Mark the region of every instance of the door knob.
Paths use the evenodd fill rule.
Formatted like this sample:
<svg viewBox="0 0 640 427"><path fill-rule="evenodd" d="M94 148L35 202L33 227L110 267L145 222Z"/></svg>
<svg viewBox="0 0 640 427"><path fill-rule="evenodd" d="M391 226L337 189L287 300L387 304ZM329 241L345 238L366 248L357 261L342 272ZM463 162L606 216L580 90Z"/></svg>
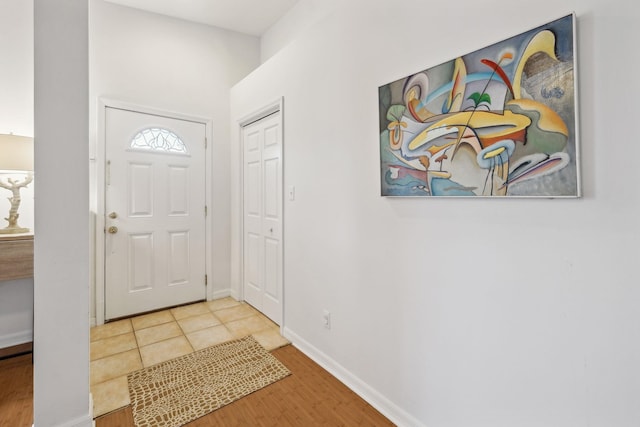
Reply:
<svg viewBox="0 0 640 427"><path fill-rule="evenodd" d="M116 234L118 232L118 228L115 226L111 226L108 228L108 232L111 234Z"/></svg>
<svg viewBox="0 0 640 427"><path fill-rule="evenodd" d="M109 217L109 218L113 219L117 218L117 214L116 212L112 212L108 215Z"/></svg>

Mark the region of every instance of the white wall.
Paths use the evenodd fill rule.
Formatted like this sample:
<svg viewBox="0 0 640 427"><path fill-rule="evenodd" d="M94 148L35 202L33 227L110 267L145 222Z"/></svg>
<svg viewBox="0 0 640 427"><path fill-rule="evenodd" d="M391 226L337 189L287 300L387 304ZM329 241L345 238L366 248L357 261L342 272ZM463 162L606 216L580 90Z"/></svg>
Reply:
<svg viewBox="0 0 640 427"><path fill-rule="evenodd" d="M299 0L280 20L265 32L260 39L260 50L261 62L264 62L273 56L295 39L308 28L314 25L332 13L340 3L340 0Z"/></svg>
<svg viewBox="0 0 640 427"><path fill-rule="evenodd" d="M0 89L0 133L12 133L25 136L33 136L33 97L34 93L33 84L34 63L33 56L33 1L17 0L3 0L0 11ZM0 282L0 348L7 347L31 341L33 326L33 279L21 279L10 281ZM20 225L33 229L34 220L33 205L33 196L36 179L33 183L21 190ZM8 213L10 206L8 199L10 192L0 188L0 218L4 218ZM0 219L2 227L6 226L6 220ZM8 175L0 174L0 178L6 179Z"/></svg>
<svg viewBox="0 0 640 427"><path fill-rule="evenodd" d="M0 124L0 133L13 133L17 135L33 136L33 12L33 2L22 0L3 0L0 9L0 63Z"/></svg>
<svg viewBox="0 0 640 427"><path fill-rule="evenodd" d="M14 280L0 281L0 348L5 348L24 343L31 342L33 337L33 279L18 279Z"/></svg>
<svg viewBox="0 0 640 427"><path fill-rule="evenodd" d="M98 0L90 0L90 60L91 140L95 146L97 139L97 106L99 97L127 102L157 109L211 119L213 126L213 143L209 145L213 161L212 182L208 183L213 203L209 210L213 221L212 278L213 290L216 297L229 295L229 248L230 242L229 193L229 91L231 86L245 76L259 64L259 42L258 38L129 8ZM91 208L95 212L97 204L94 193Z"/></svg>
<svg viewBox="0 0 640 427"><path fill-rule="evenodd" d="M34 410L34 426L87 427L92 424L89 400L89 246L88 121L88 0L34 0L35 87L35 167L39 177L36 195L36 230L34 248Z"/></svg>
<svg viewBox="0 0 640 427"><path fill-rule="evenodd" d="M231 90L232 153L232 286L240 287L240 155L237 119L284 95L285 186L296 185L296 201L285 201L285 328L290 339L362 393L400 425L451 427L551 426L632 427L640 420L640 328L638 254L640 194L636 187L635 159L640 155L640 147L629 134L637 111L635 98L640 88L633 71L640 62L632 41L640 39L640 8L628 0L541 0L533 4L501 0L446 2L415 0L380 2L352 0L307 30ZM387 83L573 12L577 12L583 197L575 200L396 199L379 197L378 87ZM323 328L322 309L331 310L332 329Z"/></svg>

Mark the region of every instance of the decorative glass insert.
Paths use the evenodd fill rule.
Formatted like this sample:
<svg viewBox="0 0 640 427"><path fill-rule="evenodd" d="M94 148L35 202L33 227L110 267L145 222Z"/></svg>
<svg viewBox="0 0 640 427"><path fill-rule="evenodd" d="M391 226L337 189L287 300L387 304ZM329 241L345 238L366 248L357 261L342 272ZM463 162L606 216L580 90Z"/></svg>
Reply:
<svg viewBox="0 0 640 427"><path fill-rule="evenodd" d="M162 128L148 128L139 132L130 142L130 148L170 153L176 153L187 154L188 152L186 146L179 136L169 130Z"/></svg>

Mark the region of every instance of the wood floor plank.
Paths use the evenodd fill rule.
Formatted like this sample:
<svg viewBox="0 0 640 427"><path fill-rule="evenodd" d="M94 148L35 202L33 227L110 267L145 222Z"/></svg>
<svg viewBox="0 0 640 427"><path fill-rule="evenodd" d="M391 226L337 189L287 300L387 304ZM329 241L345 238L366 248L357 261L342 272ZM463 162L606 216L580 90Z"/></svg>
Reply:
<svg viewBox="0 0 640 427"><path fill-rule="evenodd" d="M394 426L391 422L339 381L293 346L289 345L271 352L291 371L291 375L254 393L215 411L186 425L188 427L260 427L343 426L355 427L360 426ZM96 427L133 427L131 406L96 419Z"/></svg>
<svg viewBox="0 0 640 427"><path fill-rule="evenodd" d="M27 354L20 356L0 360L0 427L30 427L33 423L33 375L32 354Z"/></svg>
<svg viewBox="0 0 640 427"><path fill-rule="evenodd" d="M31 341L26 343L20 344L13 346L4 348L0 348L0 359L3 359L20 355L31 353L33 349L33 345Z"/></svg>

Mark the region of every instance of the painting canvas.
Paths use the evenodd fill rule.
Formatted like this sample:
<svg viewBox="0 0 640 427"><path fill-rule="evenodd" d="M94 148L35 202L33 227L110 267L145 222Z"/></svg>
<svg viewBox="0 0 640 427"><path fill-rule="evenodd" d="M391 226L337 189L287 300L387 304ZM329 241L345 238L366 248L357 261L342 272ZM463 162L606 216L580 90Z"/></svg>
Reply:
<svg viewBox="0 0 640 427"><path fill-rule="evenodd" d="M557 20L452 60L379 87L381 186L382 196L441 197L580 197L576 99L575 15L571 14Z"/></svg>

